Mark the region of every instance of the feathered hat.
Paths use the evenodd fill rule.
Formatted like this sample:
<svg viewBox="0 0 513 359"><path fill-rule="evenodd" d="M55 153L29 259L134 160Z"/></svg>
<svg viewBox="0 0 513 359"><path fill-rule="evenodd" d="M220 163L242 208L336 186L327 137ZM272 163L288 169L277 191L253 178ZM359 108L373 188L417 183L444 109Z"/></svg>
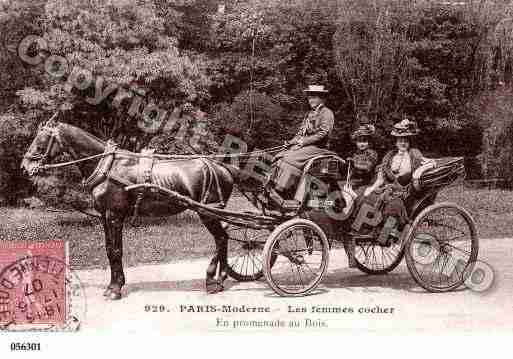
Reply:
<svg viewBox="0 0 513 359"><path fill-rule="evenodd" d="M416 122L408 119L403 119L403 120L395 124L391 132L391 135L395 137L406 137L413 136L417 135L420 131L418 127Z"/></svg>
<svg viewBox="0 0 513 359"><path fill-rule="evenodd" d="M354 140L361 137L372 137L375 133L375 129L374 125L370 124L363 124L365 125L361 125L351 134L351 138Z"/></svg>

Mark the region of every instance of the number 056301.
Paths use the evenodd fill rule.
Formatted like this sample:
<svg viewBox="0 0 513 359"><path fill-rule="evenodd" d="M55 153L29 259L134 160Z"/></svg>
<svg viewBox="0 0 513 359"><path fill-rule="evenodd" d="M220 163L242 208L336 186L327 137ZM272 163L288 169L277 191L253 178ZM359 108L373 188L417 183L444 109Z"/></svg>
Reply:
<svg viewBox="0 0 513 359"><path fill-rule="evenodd" d="M10 346L11 351L40 351L41 347L40 343L28 343L12 342Z"/></svg>

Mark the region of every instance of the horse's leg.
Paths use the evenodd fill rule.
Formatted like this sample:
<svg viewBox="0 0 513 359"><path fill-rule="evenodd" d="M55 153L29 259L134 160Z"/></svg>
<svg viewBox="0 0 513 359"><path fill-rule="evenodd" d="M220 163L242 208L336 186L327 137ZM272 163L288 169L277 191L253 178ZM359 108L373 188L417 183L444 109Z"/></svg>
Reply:
<svg viewBox="0 0 513 359"><path fill-rule="evenodd" d="M207 293L213 293L217 292L215 290L217 286L217 282L214 277L215 277L217 269L218 259L218 255L217 244L216 246L216 252L214 256L213 256L209 265L207 268L206 275L206 287Z"/></svg>
<svg viewBox="0 0 513 359"><path fill-rule="evenodd" d="M104 229L105 241L105 245L107 257L109 259L109 263L111 267L112 268L111 260L112 256L112 244L110 239L111 237L111 227L108 222L106 216L105 212L101 218L102 224ZM111 269L111 277L109 285L108 285L103 294L103 296L109 296L111 293L111 289L113 285L114 281L114 273L112 269Z"/></svg>
<svg viewBox="0 0 513 359"><path fill-rule="evenodd" d="M224 290L223 283L227 276L227 246L228 236L220 221L204 216L199 216L205 226L214 237L216 246L216 252L207 269L206 278L206 289L207 293L212 294L220 292ZM217 263L219 263L219 277L216 279L214 278L217 267Z"/></svg>
<svg viewBox="0 0 513 359"><path fill-rule="evenodd" d="M109 286L109 293L107 293L108 298L112 300L117 300L121 298L121 290L125 283L125 279L122 261L123 250L122 235L124 218L123 214L108 210L106 214L106 222L109 229L110 236L109 237L110 247L107 251L111 272L111 282Z"/></svg>

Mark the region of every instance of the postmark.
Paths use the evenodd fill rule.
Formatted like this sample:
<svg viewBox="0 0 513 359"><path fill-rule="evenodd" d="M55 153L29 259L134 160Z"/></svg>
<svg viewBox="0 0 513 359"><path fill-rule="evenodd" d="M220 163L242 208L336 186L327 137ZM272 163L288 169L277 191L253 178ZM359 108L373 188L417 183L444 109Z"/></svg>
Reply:
<svg viewBox="0 0 513 359"><path fill-rule="evenodd" d="M86 302L85 293L78 277L70 269L67 263L67 252L66 241L46 241L42 242L24 241L6 241L0 243L0 329L11 331L74 331L79 329L81 322L85 319L86 309Z"/></svg>

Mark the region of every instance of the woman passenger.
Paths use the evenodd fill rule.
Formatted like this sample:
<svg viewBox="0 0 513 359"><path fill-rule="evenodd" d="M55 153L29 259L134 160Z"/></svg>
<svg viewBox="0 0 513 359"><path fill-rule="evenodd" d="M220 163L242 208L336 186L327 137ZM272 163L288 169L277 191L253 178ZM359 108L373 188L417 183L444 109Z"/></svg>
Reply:
<svg viewBox="0 0 513 359"><path fill-rule="evenodd" d="M360 126L351 136L356 145L357 149L351 158L353 162L352 184L357 191L360 187L369 185L373 179L375 174L375 170L378 160L378 155L371 147L371 142L375 132L375 127L370 124L366 124Z"/></svg>
<svg viewBox="0 0 513 359"><path fill-rule="evenodd" d="M415 170L426 163L430 163L434 166L435 162L424 157L420 150L412 147L412 140L419 132L416 122L405 119L394 125L390 134L396 138L395 149L387 153L384 157L379 167L376 181L364 191L364 196L368 196L372 194L382 194L385 203L382 214L386 225L396 226L400 232L408 220L408 214L404 203L410 192L412 176Z"/></svg>

